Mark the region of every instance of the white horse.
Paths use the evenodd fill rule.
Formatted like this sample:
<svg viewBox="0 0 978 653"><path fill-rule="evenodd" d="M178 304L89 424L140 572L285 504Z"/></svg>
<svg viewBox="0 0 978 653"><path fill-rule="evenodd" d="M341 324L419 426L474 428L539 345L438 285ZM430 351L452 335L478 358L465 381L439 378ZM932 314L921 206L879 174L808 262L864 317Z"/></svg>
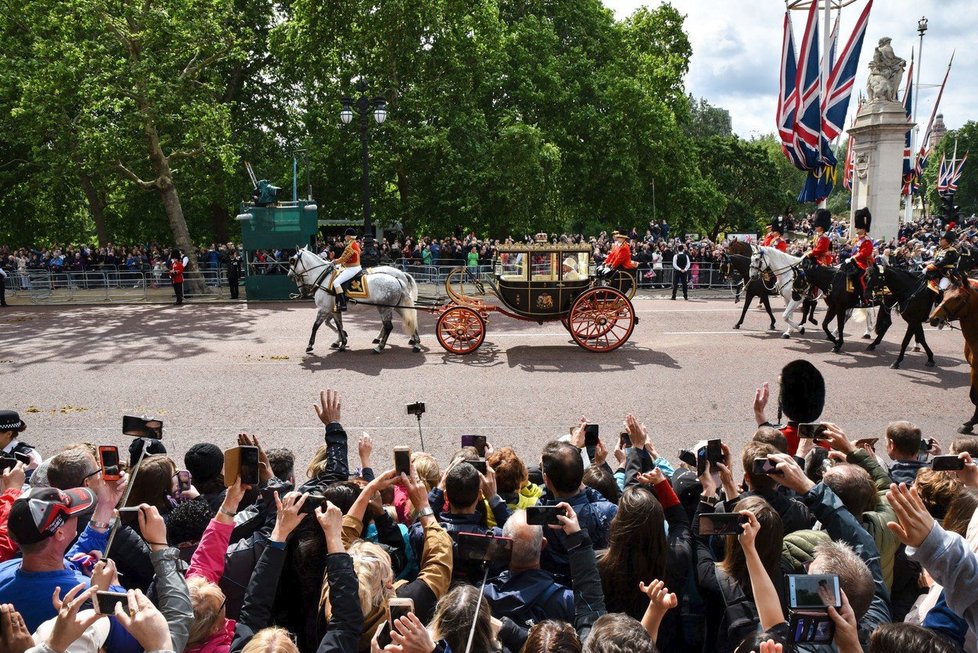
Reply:
<svg viewBox="0 0 978 653"><path fill-rule="evenodd" d="M776 275L776 291L783 297L786 306L782 317L791 326L782 334L782 338L789 338L792 327L801 334L806 333L804 324L795 322L788 317L805 301L803 297L793 299L793 285L801 264L802 258L789 255L775 248L767 247L757 247L751 261L751 277L759 274L761 270L768 270ZM850 315L858 311L863 318L865 328L864 339L871 338L871 333L874 323L874 317L871 309L857 309L851 310ZM838 337L837 329L833 334Z"/></svg>
<svg viewBox="0 0 978 653"><path fill-rule="evenodd" d="M414 352L421 352L416 305L418 286L411 275L390 266L378 266L367 270L361 279L368 291L368 299L357 303L377 306L383 322L379 336L373 340L375 353L381 353L393 328L392 315L395 310L400 314L404 328ZM313 295L318 310L305 353L312 353L318 328L325 323L339 335L331 348L343 351L347 348L347 334L342 325L342 313L334 311L335 295L327 289L334 270L334 262L323 259L303 246L290 259L289 278L294 280L303 296Z"/></svg>
<svg viewBox="0 0 978 653"><path fill-rule="evenodd" d="M782 338L789 338L792 328L802 334L806 333L804 325L792 320L791 316L794 312L803 302L803 298L793 299L793 284L802 258L789 255L775 248L760 246L751 258L751 277L755 276L766 270L774 274L776 285L774 289L784 299L785 307L782 317L790 327L782 334Z"/></svg>

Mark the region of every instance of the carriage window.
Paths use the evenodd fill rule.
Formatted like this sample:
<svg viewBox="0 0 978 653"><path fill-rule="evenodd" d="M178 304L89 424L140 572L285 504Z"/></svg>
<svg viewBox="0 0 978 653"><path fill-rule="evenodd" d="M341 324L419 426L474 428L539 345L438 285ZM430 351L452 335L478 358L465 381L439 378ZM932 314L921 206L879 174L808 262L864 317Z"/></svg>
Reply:
<svg viewBox="0 0 978 653"><path fill-rule="evenodd" d="M527 267L526 262L528 254L523 252L505 252L500 254L497 259L495 273L505 280L518 281L526 279Z"/></svg>
<svg viewBox="0 0 978 653"><path fill-rule="evenodd" d="M581 252L569 253L564 256L561 262L561 278L565 281L578 281L588 278L589 272L589 258L588 253Z"/></svg>
<svg viewBox="0 0 978 653"><path fill-rule="evenodd" d="M548 253L530 253L531 260L532 280L539 281L551 281L556 280L556 275L557 269L554 263L557 254Z"/></svg>

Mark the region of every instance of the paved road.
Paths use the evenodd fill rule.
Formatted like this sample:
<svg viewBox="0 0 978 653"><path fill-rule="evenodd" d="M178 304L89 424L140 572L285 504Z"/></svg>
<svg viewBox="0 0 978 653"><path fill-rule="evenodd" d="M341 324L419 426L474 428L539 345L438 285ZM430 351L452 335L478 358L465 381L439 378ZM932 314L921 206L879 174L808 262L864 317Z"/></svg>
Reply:
<svg viewBox="0 0 978 653"><path fill-rule="evenodd" d="M462 434L486 434L496 446L511 444L523 455L535 460L545 440L563 433L583 414L598 424L610 443L627 412L633 412L647 423L662 453L674 458L678 449L706 436L741 442L753 432L751 405L755 386L766 380L776 384L779 368L794 358L807 357L821 369L829 384L825 415L859 437L880 433L889 419L912 419L930 436L949 441L958 425L971 414L960 332L926 331L937 358L937 368L924 368L923 354L910 354L902 370L888 370L904 328L899 320L879 352L866 352L861 325L848 327L850 340L842 354L831 354L829 342L814 334L781 341L779 332L764 331L768 318L752 308L743 331L730 330L741 309L730 301L645 299L635 302L641 320L629 344L610 354L591 354L572 344L558 323L539 325L493 317L483 349L465 358L443 353L433 336L434 317L422 313L421 326L427 352L413 355L399 329L390 337L393 348L378 356L370 352L370 341L380 326L375 313L361 308L349 314L347 325L354 351L330 352L325 328L314 356L302 355L314 309L304 304L71 307L18 307L0 311L0 385L4 406L18 409L30 425L24 439L48 454L67 442L82 440L126 446L119 429L123 413L156 414L164 419L166 439L179 459L190 444L204 439L227 447L240 430L264 435L269 446L291 446L305 462L321 441L321 429L311 407L319 389L330 387L342 392L344 424L352 435L367 429L380 442L378 468L396 443L419 447L417 421L405 413L405 403L424 400L428 410L423 420L425 445L445 461Z"/></svg>

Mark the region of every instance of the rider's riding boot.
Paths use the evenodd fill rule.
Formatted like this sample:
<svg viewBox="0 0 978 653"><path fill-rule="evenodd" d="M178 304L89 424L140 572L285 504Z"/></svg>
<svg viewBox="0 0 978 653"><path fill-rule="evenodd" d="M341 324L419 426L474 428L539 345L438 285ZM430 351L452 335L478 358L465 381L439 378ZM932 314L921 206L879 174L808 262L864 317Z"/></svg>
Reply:
<svg viewBox="0 0 978 653"><path fill-rule="evenodd" d="M336 295L336 310L339 312L347 312L347 299L344 292L338 292Z"/></svg>

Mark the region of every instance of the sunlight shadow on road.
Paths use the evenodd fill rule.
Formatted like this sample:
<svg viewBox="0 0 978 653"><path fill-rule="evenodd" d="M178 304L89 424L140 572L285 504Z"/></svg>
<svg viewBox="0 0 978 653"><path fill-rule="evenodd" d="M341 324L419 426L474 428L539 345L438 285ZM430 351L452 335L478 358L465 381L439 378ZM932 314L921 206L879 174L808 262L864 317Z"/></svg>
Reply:
<svg viewBox="0 0 978 653"><path fill-rule="evenodd" d="M626 344L614 351L605 353L588 352L575 345L562 346L536 346L528 345L509 348L506 352L510 368L519 367L522 371L579 373L626 371L650 365L675 369L681 369L681 365L668 354L643 347Z"/></svg>

